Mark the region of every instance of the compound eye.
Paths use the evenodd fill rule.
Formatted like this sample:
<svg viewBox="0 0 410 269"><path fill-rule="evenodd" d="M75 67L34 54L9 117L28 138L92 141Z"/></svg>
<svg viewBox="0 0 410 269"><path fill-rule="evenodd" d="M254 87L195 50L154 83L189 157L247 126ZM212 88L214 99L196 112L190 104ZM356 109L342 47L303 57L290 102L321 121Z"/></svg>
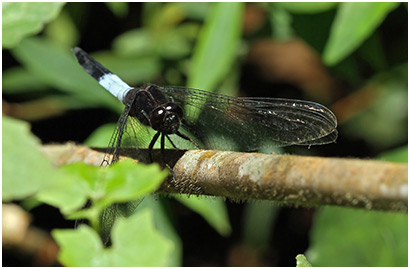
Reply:
<svg viewBox="0 0 410 269"><path fill-rule="evenodd" d="M165 110L161 107L160 107L156 109L152 112L150 119L150 123L151 127L155 130L160 130L162 125L165 114Z"/></svg>
<svg viewBox="0 0 410 269"><path fill-rule="evenodd" d="M164 106L166 111L169 111L174 113L175 114L180 118L182 118L183 114L183 110L182 109L178 104L170 102L171 103L166 103Z"/></svg>

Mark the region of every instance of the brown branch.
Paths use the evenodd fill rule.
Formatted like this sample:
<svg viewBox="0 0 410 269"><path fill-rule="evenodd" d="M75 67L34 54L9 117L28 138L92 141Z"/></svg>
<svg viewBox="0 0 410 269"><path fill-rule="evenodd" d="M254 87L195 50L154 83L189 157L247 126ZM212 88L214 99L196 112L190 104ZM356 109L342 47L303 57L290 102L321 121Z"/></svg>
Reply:
<svg viewBox="0 0 410 269"><path fill-rule="evenodd" d="M206 195L221 196L236 200L270 200L306 206L333 205L371 209L407 212L408 180L408 168L407 164L401 164L370 160L331 158L311 157L288 155L228 152L212 150L192 150L188 151L174 150L167 150L167 158L172 166L176 161L174 168L174 179L163 182L159 191L169 193L182 193L194 195ZM58 156L58 164L70 163L75 160L97 165L101 162L103 153L84 147L70 144L61 146L45 146L43 150L51 155ZM155 150L153 159L160 159L159 152ZM131 148L127 157L133 157Z"/></svg>

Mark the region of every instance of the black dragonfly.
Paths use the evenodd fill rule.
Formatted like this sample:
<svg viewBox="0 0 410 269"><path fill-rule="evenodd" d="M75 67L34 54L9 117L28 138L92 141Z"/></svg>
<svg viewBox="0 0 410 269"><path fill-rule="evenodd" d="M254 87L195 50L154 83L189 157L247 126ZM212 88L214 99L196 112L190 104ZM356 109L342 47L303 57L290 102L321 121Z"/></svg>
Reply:
<svg viewBox="0 0 410 269"><path fill-rule="evenodd" d="M249 98L233 97L201 90L182 87L149 85L139 88L131 87L77 46L73 51L79 63L86 72L99 82L99 84L120 100L126 106L118 121L117 126L110 140L102 165L109 165L117 161L125 148L130 146L137 151L137 156L142 157L138 148L148 147L149 159L152 163L152 150L156 145L158 138L162 161L172 170L165 160L164 148L168 147L181 148L196 148L242 151L255 151L264 147L277 146L304 145L319 145L334 142L337 137L337 122L333 113L326 107L317 103L307 101L273 98ZM141 199L128 203L111 205L102 212L101 221L103 225L100 235L106 245L109 241L109 236L112 225L118 216L126 216L138 206ZM76 227L85 221L77 219ZM89 202L86 207L90 206Z"/></svg>
<svg viewBox="0 0 410 269"><path fill-rule="evenodd" d="M115 96L126 106L120 117L109 144L109 150L105 156L103 163L108 165L118 160L123 146L148 147L149 157L152 163L152 150L159 138L162 158L165 164L164 155L164 148L171 146L175 148L196 148L242 151L254 151L268 146L313 145L319 145L334 142L337 137L337 120L333 113L323 105L313 102L298 100L275 98L233 97L201 90L176 86L159 86L151 84L141 88L131 87L77 46L73 51L79 63L87 73L97 80L99 84Z"/></svg>

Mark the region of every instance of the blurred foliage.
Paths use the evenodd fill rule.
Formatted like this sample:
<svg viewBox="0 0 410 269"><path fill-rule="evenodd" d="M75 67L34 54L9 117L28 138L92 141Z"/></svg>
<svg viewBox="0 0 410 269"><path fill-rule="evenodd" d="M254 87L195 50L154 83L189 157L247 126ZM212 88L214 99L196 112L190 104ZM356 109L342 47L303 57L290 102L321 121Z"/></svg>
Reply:
<svg viewBox="0 0 410 269"><path fill-rule="evenodd" d="M301 97L327 102L339 119L339 150L349 149L349 144L360 140L369 150L360 154L389 161L408 163L407 130L408 97L407 27L399 28L407 22L407 6L399 3L171 3L8 3L2 3L3 27L3 59L13 59L3 63L3 111L8 115L31 122L59 116L70 111L88 108L106 108L118 115L124 107L81 69L70 50L74 46L80 46L132 86L151 81L163 85L184 85L236 95L241 88L242 66L252 61L259 77L271 82L292 84L299 88ZM89 219L95 229L100 230L99 215L109 204L137 200L153 191L164 176L156 166L140 167L128 164L103 170L78 164L59 169L52 166L39 152L40 141L31 135L27 123L3 116L3 201L30 199L44 202L59 208L67 217L83 217ZM112 249L104 249L95 231L85 227L75 231L56 231L52 233L63 248L59 259L67 266L128 266L180 266L182 261L182 243L164 207L148 195L133 217L113 223ZM407 222L402 215L326 208L318 213L312 234L312 245L308 252L309 261L316 266L407 266ZM249 245L267 245L277 207L263 204L249 204L244 219L243 240ZM231 230L225 205L221 200L175 197L199 214L222 235L228 235ZM106 147L114 125L103 125L86 140L87 145ZM97 4L108 12L98 17L92 12ZM95 202L90 209L79 211L88 198ZM276 96L276 89L272 87L269 94ZM255 46L259 41L267 41L260 47ZM141 240L128 241L138 235ZM90 249L97 259L91 260ZM102 26L92 28L94 21ZM119 259L118 252L124 252L124 256ZM348 157L355 154L345 150ZM145 258L134 253L146 254Z"/></svg>
<svg viewBox="0 0 410 269"><path fill-rule="evenodd" d="M210 90L215 89L218 84L226 75L229 71L236 57L240 40L242 18L243 14L243 3L221 3L213 6L210 11L198 38L198 42L194 50L190 70L190 74L187 83L188 87L206 89Z"/></svg>
<svg viewBox="0 0 410 269"><path fill-rule="evenodd" d="M396 149L384 152L378 156L378 158L384 161L396 162L401 163L408 163L408 147L407 145Z"/></svg>
<svg viewBox="0 0 410 269"><path fill-rule="evenodd" d="M408 218L406 214L396 213L390 213L331 207L325 207L318 210L315 220L315 224L311 233L311 245L307 253L308 260L315 266L357 266L364 267L407 266L408 262Z"/></svg>
<svg viewBox="0 0 410 269"><path fill-rule="evenodd" d="M271 228L276 219L279 207L270 201L261 201L259 202L252 202L248 203L245 209L243 219L243 229L242 233L243 241L246 245L249 245L255 248L264 248L268 247L269 243L269 239L272 232L273 232Z"/></svg>
<svg viewBox="0 0 410 269"><path fill-rule="evenodd" d="M329 65L333 65L337 63L349 54L353 52L361 43L373 33L390 11L398 6L399 3L390 2L382 3L373 3L369 2L365 3L352 3L354 2L341 4L332 26L331 33L324 52L324 62Z"/></svg>
<svg viewBox="0 0 410 269"><path fill-rule="evenodd" d="M364 139L376 149L388 148L400 141L406 141L407 137L407 125L403 124L407 121L408 95L407 91L408 85L407 77L408 71L407 65L403 65L395 68L387 72L382 72L373 77L362 90L351 95L361 101L362 111L351 117L345 127L343 131L351 137ZM388 122L389 128L385 127ZM372 122L372 124L367 123Z"/></svg>
<svg viewBox="0 0 410 269"><path fill-rule="evenodd" d="M54 230L53 235L56 239L57 243L62 247L59 256L60 261L66 266L82 266L93 267L124 266L131 267L140 266L165 266L169 265L171 250L173 246L171 241L162 236L154 227L152 212L148 210L144 210L127 219L122 219L115 223L112 233L112 246L105 248L101 245L98 235L89 226L82 226L77 230Z"/></svg>
<svg viewBox="0 0 410 269"><path fill-rule="evenodd" d="M296 256L296 258L297 262L296 267L312 267L312 266L309 262L304 255L300 254Z"/></svg>
<svg viewBox="0 0 410 269"><path fill-rule="evenodd" d="M3 116L2 121L3 125L2 132L3 137L2 142L2 153L8 158L3 158L2 163L2 174L3 178L2 185L2 199L6 202L16 199L23 199L36 193L42 189L52 184L53 177L57 172L44 155L39 152L40 146L39 140L35 137L31 135L28 123ZM38 169L33 170L34 166Z"/></svg>
<svg viewBox="0 0 410 269"><path fill-rule="evenodd" d="M174 196L174 198L189 208L202 215L207 222L222 235L227 236L231 233L231 229L230 225L227 211L221 198L212 198L212 200L203 200L203 198L189 197L180 195L182 196Z"/></svg>
<svg viewBox="0 0 410 269"><path fill-rule="evenodd" d="M36 138L32 136L26 123L3 116L4 127L3 132L3 146L4 152L11 160L17 160L13 166L10 161L6 161L3 172L3 202L18 200L30 197L58 208L69 219L85 218L89 220L94 230L87 228L69 231L55 231L56 240L63 246L60 261L67 266L91 265L95 262L94 266L108 266L120 261L117 265L133 264L162 266L176 264L170 262L174 259L169 256L174 252L171 244L156 232L150 216L144 216L149 213L137 213L134 218L121 223L120 219L113 227L112 237L114 249L121 249L113 252L114 257L103 257L98 251L105 251L103 243L98 236L98 231L102 236L103 240L107 240L113 223L101 219L102 213L111 205L140 199L156 190L167 175L168 171L161 171L157 164L147 165L130 161L123 161L106 168L93 167L80 163L71 164L58 169L52 166L48 159L40 152L40 148ZM128 261L130 253L120 250L130 244L129 239L137 235L131 228L121 233L121 226L127 225L132 227L142 221L140 225L135 227L141 228L144 234L144 240L134 240L132 251L139 250L132 255L132 260ZM162 259L154 259L145 252L139 251L146 241L152 241L152 255L163 255ZM80 210L85 204L88 199L92 205L86 209ZM118 217L129 215L134 212L121 212ZM90 245L83 244L85 239ZM138 241L140 245L134 243Z"/></svg>
<svg viewBox="0 0 410 269"><path fill-rule="evenodd" d="M3 48L14 48L20 41L26 37L40 32L46 23L54 19L59 13L64 4L63 2L57 3L18 3L6 2L2 4L2 28L3 32L2 41Z"/></svg>

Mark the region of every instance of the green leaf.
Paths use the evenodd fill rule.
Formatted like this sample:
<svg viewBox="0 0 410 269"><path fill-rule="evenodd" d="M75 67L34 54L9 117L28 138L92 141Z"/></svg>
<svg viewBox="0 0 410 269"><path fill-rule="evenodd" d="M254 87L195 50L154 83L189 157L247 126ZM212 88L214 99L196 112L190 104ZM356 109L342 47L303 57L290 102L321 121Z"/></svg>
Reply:
<svg viewBox="0 0 410 269"><path fill-rule="evenodd" d="M63 91L74 96L80 100L86 103L91 107L101 105L106 106L120 113L123 109L123 105L114 97L103 88L80 67L71 51L72 50L63 49L45 39L32 37L24 40L12 51L13 55L23 64L26 69L40 78L45 83L50 86Z"/></svg>
<svg viewBox="0 0 410 269"><path fill-rule="evenodd" d="M279 207L270 201L258 201L256 202L248 202L243 213L243 241L246 245L251 246L255 248L268 247L271 236L270 236L273 231L274 223L279 210Z"/></svg>
<svg viewBox="0 0 410 269"><path fill-rule="evenodd" d="M136 163L131 160L124 160L124 161L116 163L108 168L105 172L103 186L104 191L106 194L102 200L103 200L105 204L111 204L117 202L125 202L136 199L141 198L157 189L168 174L168 170L161 170L158 164L154 164L148 165L140 163Z"/></svg>
<svg viewBox="0 0 410 269"><path fill-rule="evenodd" d="M148 165L140 163L136 163L132 160L127 159L116 163L108 167L94 167L81 163L77 163L65 166L61 170L62 175L52 186L44 189L35 197L39 200L59 208L63 214L67 215L71 219L81 218L88 219L92 227L99 232L105 243L109 240L110 232L112 227L118 218L127 217L133 214L144 196L156 190L164 179L168 174L168 170L160 170L159 165L155 164ZM91 207L78 211L85 204L87 200L91 200Z"/></svg>
<svg viewBox="0 0 410 269"><path fill-rule="evenodd" d="M294 38L294 32L292 26L292 17L287 10L286 10L280 6L274 5L272 5L272 7L270 11L270 21L272 29L274 39L282 41L287 41L293 38Z"/></svg>
<svg viewBox="0 0 410 269"><path fill-rule="evenodd" d="M155 44L152 36L150 32L146 29L135 29L126 32L118 36L113 42L113 49L118 55L125 56L130 56L155 55L155 49L157 45Z"/></svg>
<svg viewBox="0 0 410 269"><path fill-rule="evenodd" d="M211 9L212 3L208 2L181 2L182 7L184 11L184 12L188 18L196 20L202 20L206 18L209 13L210 9Z"/></svg>
<svg viewBox="0 0 410 269"><path fill-rule="evenodd" d="M383 150L402 143L407 143L408 138L407 131L408 105L408 69L406 63L387 72L378 74L365 86L372 91L367 92L367 98L365 102L367 108L350 119L343 124L343 133L351 137L363 139L375 149Z"/></svg>
<svg viewBox="0 0 410 269"><path fill-rule="evenodd" d="M91 186L94 182L90 180L98 180L98 174L99 168L90 166L83 163L75 163L62 167L60 170L60 175L59 180L55 182L52 186L45 188L38 193L37 199L52 206L59 208L63 214L67 215L84 206L91 193Z"/></svg>
<svg viewBox="0 0 410 269"><path fill-rule="evenodd" d="M2 164L3 168L2 175L2 197L3 201L18 200L33 195L43 188L49 186L55 179L57 175L57 170L51 164L47 158L39 151L40 147L40 141L31 134L29 125L25 122L3 116L2 119L3 124L2 129L2 150L3 155Z"/></svg>
<svg viewBox="0 0 410 269"><path fill-rule="evenodd" d="M127 15L128 11L128 3L122 2L106 2L107 7L112 11L112 13L118 17L123 17Z"/></svg>
<svg viewBox="0 0 410 269"><path fill-rule="evenodd" d="M377 157L377 158L382 160L385 161L395 162L402 163L408 163L408 146L405 146L384 152Z"/></svg>
<svg viewBox="0 0 410 269"><path fill-rule="evenodd" d="M195 47L191 65L190 72L187 83L188 87L210 90L215 90L216 85L228 74L237 55L238 48L240 43L244 3L238 3L230 2L228 3L214 3L201 32L199 38Z"/></svg>
<svg viewBox="0 0 410 269"><path fill-rule="evenodd" d="M189 55L192 49L189 41L186 37L182 35L182 32L177 29L171 29L162 38L162 42L158 46L158 51L160 55L164 58L169 59L179 59Z"/></svg>
<svg viewBox="0 0 410 269"><path fill-rule="evenodd" d="M140 83L144 83L151 80L155 79L160 73L160 64L157 58L152 56L134 56L120 57L110 52L99 52L92 55L105 66L108 66L111 71L119 76L123 80L127 82L128 84L133 85Z"/></svg>
<svg viewBox="0 0 410 269"><path fill-rule="evenodd" d="M391 11L399 5L399 3L389 2L361 2L344 2L346 3L341 3L332 27L331 33L325 49L323 57L324 61L327 65L334 65L350 54L362 44L364 40L370 36L382 22L389 12Z"/></svg>
<svg viewBox="0 0 410 269"><path fill-rule="evenodd" d="M182 243L180 238L172 222L166 209L168 207L162 206L171 200L169 199L160 199L160 201L153 196L155 195L147 195L139 206L138 210L150 209L153 213L154 220L155 226L162 235L172 241L174 246L171 253L169 263L167 266L182 266Z"/></svg>
<svg viewBox="0 0 410 269"><path fill-rule="evenodd" d="M179 196L175 196L173 197L182 203L189 208L194 211L201 215L210 225L222 235L225 236L229 235L231 233L231 229L228 216L227 211L225 204L223 200L219 198L209 199L205 199L197 197Z"/></svg>
<svg viewBox="0 0 410 269"><path fill-rule="evenodd" d="M292 13L309 14L313 14L323 12L334 8L340 3L334 2L313 2L315 3L309 2L278 2L273 4L279 6Z"/></svg>
<svg viewBox="0 0 410 269"><path fill-rule="evenodd" d="M304 255L300 254L296 256L296 258L297 262L296 267L312 267L312 266L308 261Z"/></svg>
<svg viewBox="0 0 410 269"><path fill-rule="evenodd" d="M58 258L61 263L66 266L79 266L83 267L102 266L109 264L108 254L106 250L104 250L101 240L96 232L88 226L83 225L75 230L63 230L57 229L52 231L52 235L60 246L60 251L58 255Z"/></svg>
<svg viewBox="0 0 410 269"><path fill-rule="evenodd" d="M101 126L97 129L85 140L83 144L92 147L105 147L109 144L109 140L115 129L116 125L117 124L106 124Z"/></svg>
<svg viewBox="0 0 410 269"><path fill-rule="evenodd" d="M14 68L9 68L3 71L3 78L2 85L3 93L13 94L20 93L27 93L34 92L43 91L47 90L47 85L37 76L20 67L12 67Z"/></svg>
<svg viewBox="0 0 410 269"><path fill-rule="evenodd" d="M127 219L121 219L115 224L112 231L113 253L113 259L117 262L116 266L131 266L136 267L145 266L165 266L169 265L170 255L173 245L171 241L163 236L154 228L153 215L152 211L148 210L143 210Z"/></svg>
<svg viewBox="0 0 410 269"><path fill-rule="evenodd" d="M59 13L65 3L63 2L54 3L50 2L45 3L27 2L4 2L2 5L2 42L3 48L7 48L9 49L16 46L22 39L30 35L36 34L42 30L44 26L44 24L54 19Z"/></svg>
<svg viewBox="0 0 410 269"><path fill-rule="evenodd" d="M108 167L95 167L81 163L70 164L61 168L61 174L58 181L40 191L37 197L40 201L44 202L59 208L63 214L68 215L72 218L80 217L89 219L96 222L98 217L105 210L107 206L116 203L130 202L141 198L157 189L163 180L168 174L167 170L161 170L157 164L148 165L140 163L136 163L131 160L124 160ZM83 206L89 198L92 202L90 209L84 210L79 213L71 214ZM121 211L114 213L121 215L128 215ZM112 224L117 216L115 214L111 222ZM123 206L121 209L127 210Z"/></svg>
<svg viewBox="0 0 410 269"><path fill-rule="evenodd" d="M75 46L78 42L80 33L77 28L73 18L72 18L67 10L63 10L59 16L53 21L49 23L45 29L45 33L48 38L53 41L67 48L71 48Z"/></svg>
<svg viewBox="0 0 410 269"><path fill-rule="evenodd" d="M408 262L408 218L407 214L371 211L333 207L326 207L319 210L315 217L315 224L312 230L311 237L311 245L306 254L310 262L316 266L339 267L348 267L352 266L359 267L382 267L407 266Z"/></svg>
<svg viewBox="0 0 410 269"><path fill-rule="evenodd" d="M130 266L134 267L141 266L145 267L152 266L169 266L170 254L173 246L171 241L161 235L154 227L152 212L148 210L144 210L127 219L121 219L113 226L113 233L112 246L108 248L104 248L96 232L89 227L84 225L76 230L55 230L51 233L60 246L59 261L66 266L79 266L83 267L98 266Z"/></svg>
<svg viewBox="0 0 410 269"><path fill-rule="evenodd" d="M388 70L388 65L386 57L386 52L384 51L382 38L381 33L376 31L366 40L363 43L358 49L358 53L361 59L365 60L376 73L381 71Z"/></svg>

